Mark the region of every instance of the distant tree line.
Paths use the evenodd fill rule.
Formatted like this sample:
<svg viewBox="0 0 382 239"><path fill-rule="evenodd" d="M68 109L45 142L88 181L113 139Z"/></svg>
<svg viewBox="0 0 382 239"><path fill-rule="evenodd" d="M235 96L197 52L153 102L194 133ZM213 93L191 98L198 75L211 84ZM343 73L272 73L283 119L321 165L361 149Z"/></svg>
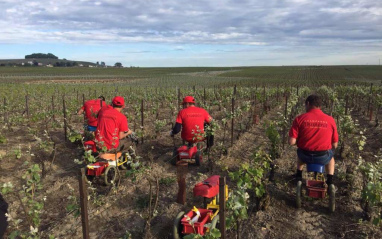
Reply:
<svg viewBox="0 0 382 239"><path fill-rule="evenodd" d="M69 62L71 61L64 62L60 61L62 62L57 62L53 65L56 67L69 67L78 66L78 63L76 62Z"/></svg>
<svg viewBox="0 0 382 239"><path fill-rule="evenodd" d="M81 66L78 62L64 61L66 62L62 61L52 62L47 64L43 64L39 65L39 63L35 60L34 59L32 63L18 63L14 62L4 63L0 63L0 67L10 66L25 67L31 67L36 66L34 67L43 66L47 66L49 65L55 67L73 67L82 66L82 63Z"/></svg>
<svg viewBox="0 0 382 239"><path fill-rule="evenodd" d="M27 55L26 54L25 59L30 59L37 58L35 59L39 58L42 59L40 58L51 59L57 59L59 58L51 53L46 54L42 53L32 53L34 54Z"/></svg>

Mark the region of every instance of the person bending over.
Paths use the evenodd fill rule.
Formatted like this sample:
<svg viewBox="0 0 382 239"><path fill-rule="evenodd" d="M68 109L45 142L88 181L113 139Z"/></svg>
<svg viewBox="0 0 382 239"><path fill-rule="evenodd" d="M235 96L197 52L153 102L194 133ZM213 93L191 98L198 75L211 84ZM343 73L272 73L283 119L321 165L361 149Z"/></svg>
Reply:
<svg viewBox="0 0 382 239"><path fill-rule="evenodd" d="M117 96L113 98L111 105L104 106L100 111L98 115L98 126L95 134L96 144L99 149L105 149L106 146L107 151L114 150L120 151L128 145L120 144L120 140L133 133L128 127L128 123L127 119L125 115L121 113L122 110L125 106L124 98L120 96Z"/></svg>
<svg viewBox="0 0 382 239"><path fill-rule="evenodd" d="M102 107L106 105L105 103L105 99L103 96L99 96L98 99L94 99L86 101L82 107L78 110L77 114L80 115L84 113L85 113L85 117L87 121L87 125L84 126L86 130L91 132L95 132L98 124L97 117L98 113Z"/></svg>

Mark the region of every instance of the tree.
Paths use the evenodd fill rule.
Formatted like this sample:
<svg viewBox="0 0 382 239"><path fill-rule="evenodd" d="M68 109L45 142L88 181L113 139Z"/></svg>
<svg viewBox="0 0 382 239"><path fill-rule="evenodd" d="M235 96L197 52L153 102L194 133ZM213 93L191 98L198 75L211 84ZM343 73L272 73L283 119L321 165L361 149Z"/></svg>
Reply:
<svg viewBox="0 0 382 239"><path fill-rule="evenodd" d="M57 59L59 58L51 53L46 54L42 53L34 53L30 55L26 55L25 58L26 59L32 59L37 58L35 59L42 58L53 59Z"/></svg>
<svg viewBox="0 0 382 239"><path fill-rule="evenodd" d="M123 67L122 64L123 63L118 62L117 63L116 62L114 66L117 67Z"/></svg>
<svg viewBox="0 0 382 239"><path fill-rule="evenodd" d="M106 66L105 62L101 62L101 66L104 67Z"/></svg>

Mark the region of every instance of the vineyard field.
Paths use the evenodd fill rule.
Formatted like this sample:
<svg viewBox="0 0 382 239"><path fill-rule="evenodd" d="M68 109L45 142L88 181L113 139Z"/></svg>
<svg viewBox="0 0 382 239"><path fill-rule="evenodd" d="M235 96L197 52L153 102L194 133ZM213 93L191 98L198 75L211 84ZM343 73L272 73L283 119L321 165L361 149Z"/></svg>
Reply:
<svg viewBox="0 0 382 239"><path fill-rule="evenodd" d="M203 204L203 199L193 196L192 190L195 184L215 174L226 178L231 197L227 203L227 238L382 238L382 129L380 124L382 111L382 66L283 66L279 67L219 67L147 68L54 68L32 67L0 67L0 191L9 205L8 213L9 225L5 238L82 238L79 183L78 175L89 159L86 155L81 138L85 118L76 113L85 101L103 95L109 104L113 97L119 95L125 98L126 108L122 111L128 119L129 126L139 137L139 143L135 147L139 160L136 167L118 171L121 179L106 187L99 179L87 185L90 238L172 238L173 222L178 213ZM314 93L323 98L322 110L335 118L340 138L339 147L335 152L336 168L334 180L336 187L336 210L331 214L327 207L329 199L313 200L305 196L300 210L295 207L295 184L292 176L295 172L296 148L287 144L287 135L293 119L305 111L304 102L307 96ZM178 189L177 168L170 163L174 147L183 144L178 134L174 141L169 135L183 98L188 95L194 96L198 105L207 110L215 120L211 131L215 139L214 147L203 155L202 166L188 166L186 180L187 198L185 206L176 202ZM206 238L218 238L209 234Z"/></svg>

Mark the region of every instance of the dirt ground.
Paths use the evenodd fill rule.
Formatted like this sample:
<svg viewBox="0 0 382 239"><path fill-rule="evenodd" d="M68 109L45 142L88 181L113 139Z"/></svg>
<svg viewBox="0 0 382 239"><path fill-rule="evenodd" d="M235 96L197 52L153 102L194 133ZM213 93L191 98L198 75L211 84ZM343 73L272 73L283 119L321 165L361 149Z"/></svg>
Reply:
<svg viewBox="0 0 382 239"><path fill-rule="evenodd" d="M176 181L176 168L169 163L174 146L172 139L167 136L168 132L161 132L157 139L146 140L143 145L137 145L137 151L144 164L142 172L135 181L123 173L118 188L107 187L95 182L89 190L89 208L90 238L126 238L130 235L134 238L143 238L147 236L159 239L172 238L172 226L174 218L179 211L187 211L193 206L201 206L204 201L200 198L193 198L192 189L195 184L215 174L227 176L226 172L221 169L225 167L234 169L239 163L250 159L256 147L262 145L266 147L268 142L262 125L265 120L275 119L278 112L284 112L280 106L275 108L261 120L260 125L254 125L236 140L234 146L228 149L227 155L216 151L211 156L217 161L213 172L209 171L206 163L199 167L190 166L187 178L187 205L181 205L175 202L178 188ZM360 200L360 192L363 181L359 173L353 170L356 159L349 157L338 159L335 181L337 187L336 210L333 214L328 211L328 199L318 200L311 200L304 198L301 210L295 208L295 185L292 181L291 175L295 173L296 148L287 146L281 156L276 162L275 181L268 184L269 200L265 210L259 211L251 209L250 218L241 225L241 238L382 238L381 230L362 220L364 216ZM78 173L82 165L75 164L73 159L80 159L82 154L81 147L65 141L62 130L50 128L48 136L55 144L56 152L44 151L38 147L40 140L46 137L41 133L34 135L25 127L14 127L6 132L7 143L0 144L1 166L0 183L13 181L16 186L22 186L22 172L27 168L22 162L27 161L38 163L43 166L43 179L44 191L41 196L47 196L40 229L46 235L52 235L58 238L82 238L81 218L76 216L74 211L69 211L65 208L71 201L70 195L79 198L78 188ZM367 128L367 145L362 155L368 161L380 147L381 137L381 128L374 128L362 115L354 113L353 117L359 120L361 126ZM147 223L150 186L151 181L154 196L156 192L155 179L159 179L158 200L155 216L149 225ZM18 201L9 201L10 207L15 215L19 213L11 208L19 208ZM14 158L14 150L19 147L23 153L20 159ZM227 238L235 238L235 232L230 231ZM180 144L181 139L177 138L176 145Z"/></svg>

